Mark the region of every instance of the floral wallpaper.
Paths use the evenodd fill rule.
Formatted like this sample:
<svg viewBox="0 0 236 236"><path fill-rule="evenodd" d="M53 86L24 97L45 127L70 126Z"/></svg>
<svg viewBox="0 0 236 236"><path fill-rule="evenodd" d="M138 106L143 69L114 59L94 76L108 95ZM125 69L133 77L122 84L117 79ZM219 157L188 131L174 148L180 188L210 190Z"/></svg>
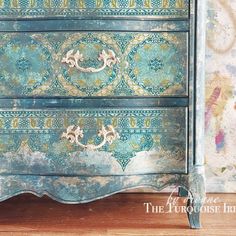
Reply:
<svg viewBox="0 0 236 236"><path fill-rule="evenodd" d="M206 143L206 162L207 192L236 192L236 0L208 0L207 23L207 41L206 64L206 102L205 121Z"/></svg>

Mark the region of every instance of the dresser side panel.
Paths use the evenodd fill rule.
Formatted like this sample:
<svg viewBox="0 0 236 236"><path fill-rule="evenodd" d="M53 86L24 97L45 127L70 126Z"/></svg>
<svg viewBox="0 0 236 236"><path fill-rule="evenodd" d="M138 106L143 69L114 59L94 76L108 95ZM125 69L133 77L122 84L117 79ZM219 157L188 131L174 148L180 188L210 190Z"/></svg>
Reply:
<svg viewBox="0 0 236 236"><path fill-rule="evenodd" d="M196 35L197 39L196 44L196 85L196 120L195 127L196 125L195 158L195 165L203 165L205 161L204 160L204 142L205 112L205 51L206 29L206 0L197 0L197 10Z"/></svg>

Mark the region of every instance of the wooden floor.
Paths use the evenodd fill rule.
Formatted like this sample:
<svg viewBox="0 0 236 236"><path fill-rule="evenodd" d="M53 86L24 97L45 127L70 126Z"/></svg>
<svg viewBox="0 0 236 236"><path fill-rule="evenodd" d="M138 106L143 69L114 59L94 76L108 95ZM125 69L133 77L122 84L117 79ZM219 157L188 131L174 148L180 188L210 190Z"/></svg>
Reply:
<svg viewBox="0 0 236 236"><path fill-rule="evenodd" d="M5 236L12 235L75 235L79 236L84 235L109 235L114 236L143 235L147 236L160 235L172 235L181 236L188 235L215 236L219 235L236 236L236 213L206 214L202 214L203 229L199 230L189 230L186 215L182 213L178 214L149 214L145 213L144 202L151 202L155 205L165 205L169 194L149 194L127 193L125 194L119 194L101 200L86 204L68 205L58 203L46 197L40 198L28 194L15 197L4 202L0 203L0 234ZM236 206L236 194L220 194L218 195L208 195L208 197L219 197L221 203L216 203L222 207L224 202L228 205Z"/></svg>

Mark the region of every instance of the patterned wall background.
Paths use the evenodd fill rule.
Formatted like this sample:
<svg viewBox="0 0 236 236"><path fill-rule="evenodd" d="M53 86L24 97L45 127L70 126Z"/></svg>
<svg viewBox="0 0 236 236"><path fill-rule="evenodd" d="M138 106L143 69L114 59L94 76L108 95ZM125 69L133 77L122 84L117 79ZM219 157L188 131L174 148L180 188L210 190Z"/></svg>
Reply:
<svg viewBox="0 0 236 236"><path fill-rule="evenodd" d="M212 192L216 191L225 192L236 192L236 0L208 0L207 41L207 60L206 71L207 75L206 82L206 153L207 191Z"/></svg>

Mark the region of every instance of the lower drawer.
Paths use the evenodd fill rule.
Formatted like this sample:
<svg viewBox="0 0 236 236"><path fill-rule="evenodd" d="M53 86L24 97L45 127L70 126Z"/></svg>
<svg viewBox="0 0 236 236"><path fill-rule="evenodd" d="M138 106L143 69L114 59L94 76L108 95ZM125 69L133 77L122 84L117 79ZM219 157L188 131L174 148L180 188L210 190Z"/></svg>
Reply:
<svg viewBox="0 0 236 236"><path fill-rule="evenodd" d="M126 109L79 109L75 110L67 109L28 110L0 111L0 174L32 174L55 175L125 175L157 173L186 173L187 169L187 108L167 108Z"/></svg>

